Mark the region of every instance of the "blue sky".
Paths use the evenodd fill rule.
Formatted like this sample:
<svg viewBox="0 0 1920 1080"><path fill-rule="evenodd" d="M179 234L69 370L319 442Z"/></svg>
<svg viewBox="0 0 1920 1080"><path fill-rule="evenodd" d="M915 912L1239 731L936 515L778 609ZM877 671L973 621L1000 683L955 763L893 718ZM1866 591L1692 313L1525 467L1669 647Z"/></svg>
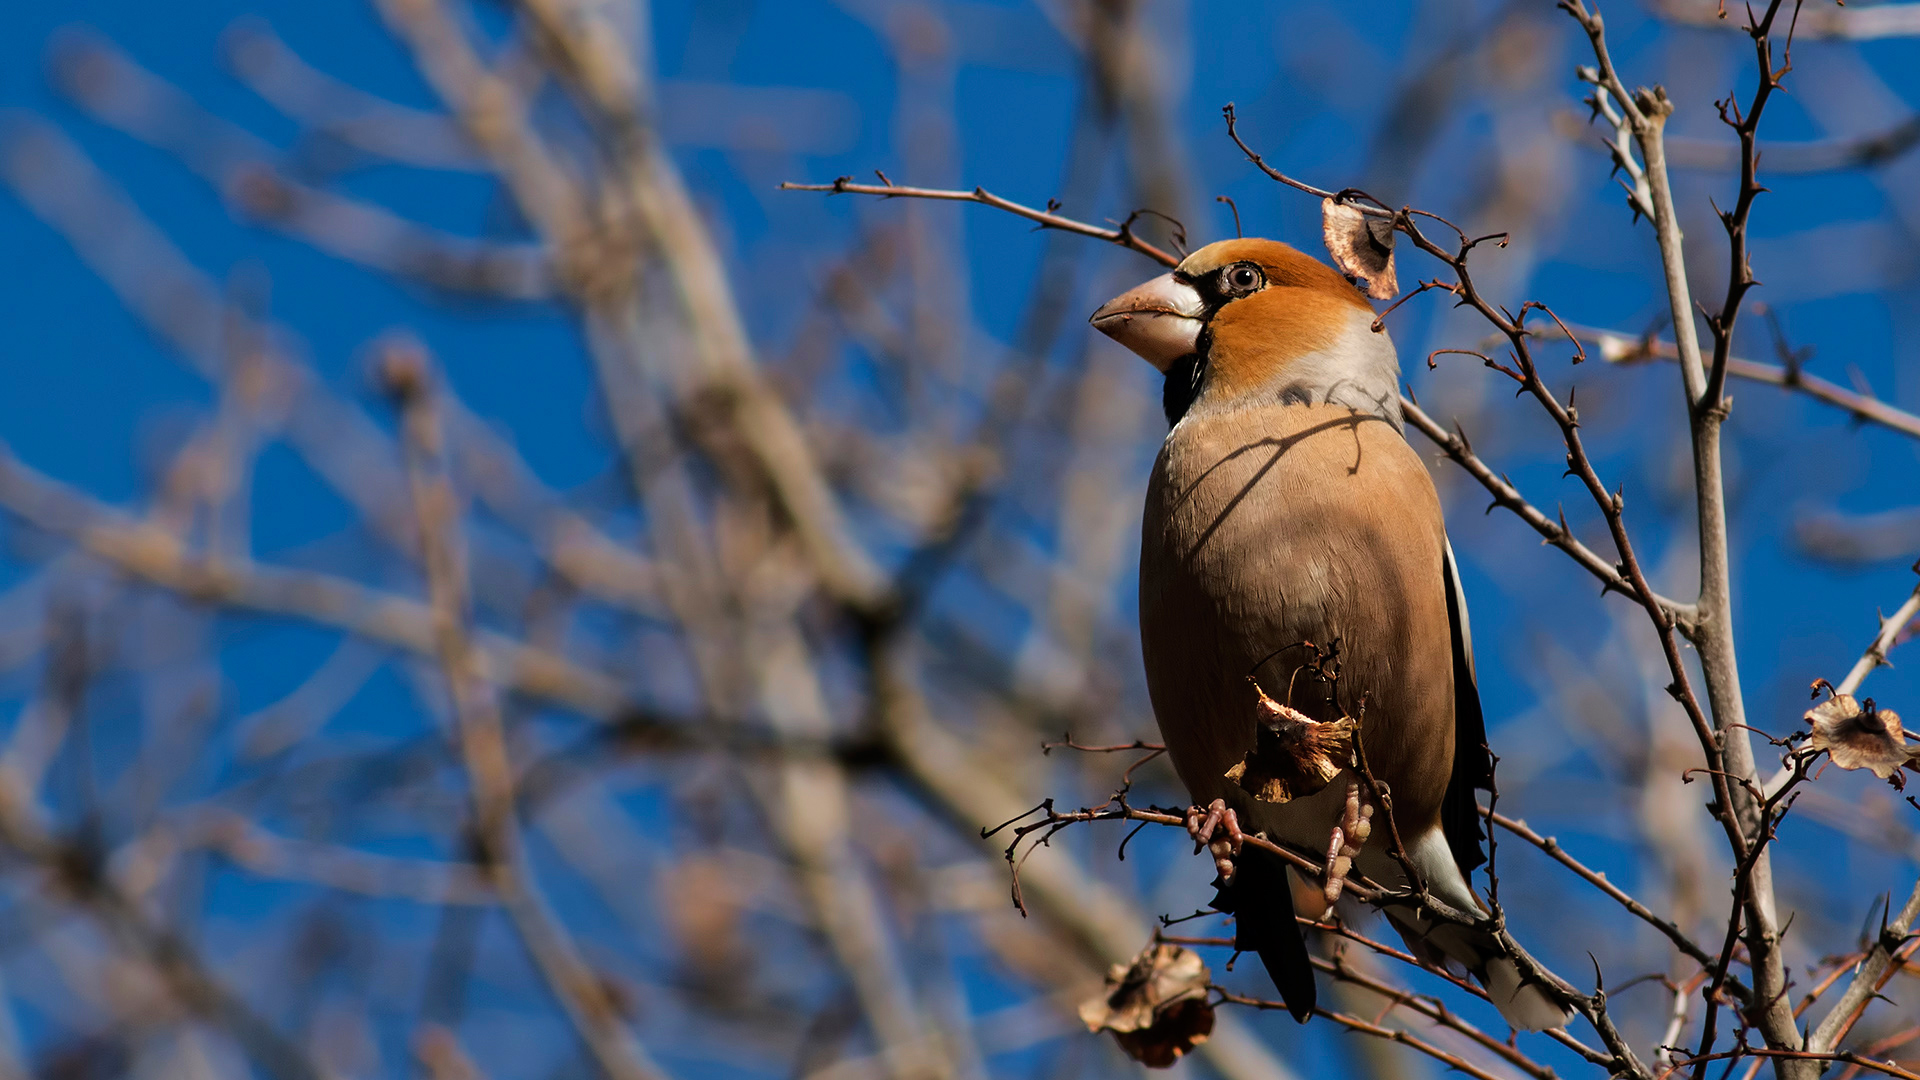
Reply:
<svg viewBox="0 0 1920 1080"><path fill-rule="evenodd" d="M1172 142L1192 161L1187 230L1194 246L1233 227L1216 194L1234 197L1246 227L1318 251L1318 207L1257 175L1225 138L1219 108L1235 101L1246 136L1278 165L1324 187L1391 185L1374 193L1498 228L1534 194L1561 208L1518 225L1513 249L1476 254L1508 303L1545 298L1568 321L1638 333L1664 314L1650 229L1630 221L1599 153L1555 124L1580 115L1579 39L1564 17L1487 4L1193 3L1149 4L1163 56ZM1058 192L1081 87L1075 52L1039 8L1011 1L940 5L944 20L916 28L909 6L790 0L737 4L658 2L649 33L674 153L723 246L754 337L772 358L799 323L819 275L864 222L898 207L775 191L778 180L820 181L884 169L896 182L986 188L1037 205ZM261 301L329 383L369 403L366 344L403 326L432 346L467 405L507 433L546 483L564 491L604 478L615 462L581 342L562 311L542 303L484 307L389 280L233 218L216 192L166 154L92 122L47 85L47 51L77 25L108 38L216 114L283 147L298 131L224 71L220 35L240 17L262 18L314 66L388 99L427 108L433 98L369 5L220 0L175 5L80 0L15 6L0 18L0 125L50 121L74 140L211 279ZM1905 557L1843 567L1812 560L1792 543L1796 522L1816 512L1871 513L1920 503L1914 443L1769 388L1737 384L1730 442L1740 645L1752 722L1777 734L1792 729L1813 676L1839 677L1914 581ZM71 247L13 195L0 190L0 295L8 300L0 436L27 463L109 502L128 504L149 486L152 465L213 402L212 390L143 329ZM1810 370L1920 409L1920 341L1910 200L1920 173L1908 157L1877 169L1779 179L1755 215L1757 300L1773 304L1793 343L1814 348ZM1607 747L1554 748L1537 650L1550 639L1567 665L1599 671L1606 611L1587 578L1503 512L1481 517L1484 498L1439 467L1472 604L1492 732L1565 785L1572 807L1532 804L1528 813L1607 840L1626 840L1618 815L1580 803ZM1546 347L1556 388L1576 384L1602 475L1623 486L1646 561L1657 565L1688 524L1678 377L1670 368L1571 367L1564 348ZM1422 297L1394 316L1404 369L1418 397L1473 418L1475 442L1534 499L1591 528L1592 512L1531 409L1456 356L1431 372L1420 357L1481 332ZM1881 127L1920 100L1920 45L1801 43L1801 73L1830 89L1776 101L1765 128L1771 139L1811 140ZM1712 98L1752 84L1741 36L1661 26L1620 2L1607 8L1617 59L1630 81L1665 81L1679 102L1675 135L1719 140ZM1010 340L1035 282L1045 237L983 207L929 210L928 221L956 241L954 273L982 342ZM519 229L499 192L478 176L379 166L345 176L341 189L458 235L501 237ZM285 452L261 461L251 533L259 558L322 559L353 514ZM297 630L235 640L224 661L236 712L275 698L328 647ZM1891 862L1862 848L1832 874L1830 834L1808 825L1785 840L1808 874L1801 895L1839 900L1886 887ZM1701 293L1716 302L1725 249L1706 200L1733 192L1727 173L1682 173L1678 184ZM1081 287L1085 308L1154 269L1143 259L1099 250ZM387 734L415 727L403 689L373 690L349 723ZM1426 153L1393 158L1391 121L1415 104L1441 104ZM1091 202L1062 212L1101 221L1130 210L1124 171L1110 164ZM1868 692L1898 708L1920 690L1920 660L1874 675ZM1467 68L1426 91L1406 80L1458 54ZM1752 318L1738 340L1742 354L1770 360L1772 340ZM936 35L927 70L903 66L897 45ZM1143 480L1157 433L1149 416L1127 469ZM1401 282L1433 275L1435 265L1403 251ZM1466 47L1499 26L1512 31L1495 50ZM1060 353L1108 347L1067 332ZM32 553L12 553L5 579L24 576ZM1632 852L1597 861L1630 874ZM1152 395L1150 370L1130 373Z"/></svg>

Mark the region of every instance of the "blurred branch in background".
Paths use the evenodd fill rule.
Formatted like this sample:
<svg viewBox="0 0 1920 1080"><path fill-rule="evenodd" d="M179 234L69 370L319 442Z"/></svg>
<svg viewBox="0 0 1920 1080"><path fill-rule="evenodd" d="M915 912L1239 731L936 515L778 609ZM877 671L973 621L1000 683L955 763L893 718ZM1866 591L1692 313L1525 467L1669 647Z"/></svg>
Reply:
<svg viewBox="0 0 1920 1080"><path fill-rule="evenodd" d="M1916 834L1894 789L1907 755L1897 711L1916 685L1897 668L1854 697L1910 636L1920 591L1885 618L1864 656L1853 629L1890 584L1836 585L1827 562L1907 562L1920 548L1886 478L1912 474L1911 337L1849 335L1790 287L1766 292L1766 338L1736 319L1762 266L1746 222L1768 174L1797 175L1764 209L1805 230L1851 201L1848 169L1897 169L1914 143L1910 107L1867 133L1770 144L1788 52L1900 43L1912 5L1780 4L1747 13L1665 1L1623 31L1573 2L1574 25L1519 4L1432 6L1411 36L1328 3L1221 12L1142 2L836 4L802 12L710 2L378 0L347 50L288 15L238 20L216 42L230 77L212 80L115 25L28 36L60 101L0 115L0 183L129 324L89 316L73 329L114 367L68 435L118 446L113 394L154 418L133 489L98 483L22 420L2 451L0 886L0 1073L22 1076L796 1076L853 1080L1102 1075L1184 1054L1228 1077L1702 1075L1710 1064L1808 1077L1833 1064L1898 1076L1918 1018L1893 987L1912 967ZM1407 364L1406 418L1431 444L1473 605L1501 779L1489 910L1427 915L1496 926L1505 950L1584 1017L1582 1031L1509 1038L1479 987L1382 942L1358 909L1307 924L1329 1006L1296 1030L1214 919L1182 921L1210 895L1166 761L1039 751L1043 741L1151 749L1129 577L1141 477L1162 431L1144 374L1078 325L1095 300L1215 236L1220 188L1249 232L1318 235L1304 191L1393 225L1417 297L1382 314L1410 356L1482 356L1487 367ZM1649 238L1594 168L1560 176L1578 88ZM1690 56L1712 54L1728 131L1714 139L1710 100L1679 97ZM169 356L192 380L134 380L144 349ZM1855 360L1847 382L1812 374L1814 349ZM1721 292L1703 349L1690 295ZM1913 300L1905 277L1872 294L1890 311ZM1854 665L1811 711L1803 688ZM1205 117L1237 94L1227 139ZM1380 72L1375 103L1343 64ZM1726 261L1704 214L1725 207ZM1760 776L1750 738L1783 763ZM1326 852L1284 852L1315 874Z"/></svg>

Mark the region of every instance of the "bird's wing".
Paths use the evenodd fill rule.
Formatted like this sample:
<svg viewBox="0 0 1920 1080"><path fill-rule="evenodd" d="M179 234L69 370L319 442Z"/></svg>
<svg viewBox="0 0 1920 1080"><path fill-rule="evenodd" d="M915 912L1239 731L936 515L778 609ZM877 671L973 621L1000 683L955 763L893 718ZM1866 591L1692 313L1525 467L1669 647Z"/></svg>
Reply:
<svg viewBox="0 0 1920 1080"><path fill-rule="evenodd" d="M1449 540L1444 551L1443 569L1451 628L1455 699L1455 745L1452 772L1442 806L1442 825L1450 850L1464 875L1485 861L1475 789L1492 789L1492 768L1481 704L1476 682L1469 619L1455 559Z"/></svg>

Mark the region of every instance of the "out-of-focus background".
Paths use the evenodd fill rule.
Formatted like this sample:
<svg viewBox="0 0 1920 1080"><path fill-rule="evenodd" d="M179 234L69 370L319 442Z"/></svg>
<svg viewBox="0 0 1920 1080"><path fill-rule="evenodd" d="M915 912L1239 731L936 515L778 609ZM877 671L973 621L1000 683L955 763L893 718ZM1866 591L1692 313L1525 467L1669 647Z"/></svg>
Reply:
<svg viewBox="0 0 1920 1080"><path fill-rule="evenodd" d="M1154 372L1083 325L1093 306L1159 269L1140 256L978 206L778 191L839 176L993 193L1097 224L1149 207L1142 234L1193 248L1242 228L1319 252L1319 205L1260 176L1225 137L1220 107L1233 101L1249 144L1300 179L1423 207L1511 242L1475 253L1481 289L1510 308L1539 298L1570 323L1640 336L1666 318L1652 230L1631 217L1582 100L1583 35L1548 2L1199 3L1153 0L367 0L353 3L73 0L0 16L0 957L0 1075L62 1077L1081 1077L1137 1069L1073 1015L1153 925L1206 904L1211 867L1173 830L1077 827L1026 860L1024 919L988 826L1041 802L1099 803L1130 757L1040 750L1042 741L1152 739L1133 618L1140 495L1164 426ZM1524 818L1706 941L1724 935L1728 863L1687 769L1698 758L1645 619L1436 460L1466 586L1504 811ZM1875 24L1809 19L1766 123L1753 256L1765 313L1742 322L1736 352L1920 408L1920 47L1891 2ZM1840 678L1914 584L1920 504L1915 440L1776 388L1739 381L1728 431L1738 633L1750 720L1774 735L1795 730L1815 677ZM1605 8L1623 77L1668 88L1677 190L1698 295L1716 295L1728 271L1715 210L1735 193L1733 142L1713 103L1754 83L1749 42L1697 0ZM1920 849L1907 805L1868 776L1832 770L1804 793L1776 849L1797 989L1820 958L1852 949L1883 892L1906 893ZM1577 392L1586 435L1662 591L1692 595L1691 480L1679 379L1668 363L1570 365L1570 347L1543 345L1553 387ZM1429 294L1390 318L1412 393L1538 503L1607 549L1549 423L1472 360L1430 351L1477 346L1487 329ZM1611 988L1675 967L1666 941L1529 849L1502 844L1502 894L1521 940L1570 978L1599 965ZM1439 1075L1408 1048L1232 1008L1186 1068L1231 1077ZM1671 998L1648 980L1612 1000L1630 1039L1653 1043ZM1920 683L1899 653L1864 692L1907 710ZM1172 771L1156 761L1136 774L1136 802L1182 803ZM1270 994L1259 966L1211 953L1217 981ZM1905 1003L1873 1015L1866 1041L1920 1021ZM1563 1071L1587 1066L1550 1042L1534 1052ZM1454 1007L1497 1031L1491 1008L1460 996ZM1440 270L1403 250L1402 283Z"/></svg>

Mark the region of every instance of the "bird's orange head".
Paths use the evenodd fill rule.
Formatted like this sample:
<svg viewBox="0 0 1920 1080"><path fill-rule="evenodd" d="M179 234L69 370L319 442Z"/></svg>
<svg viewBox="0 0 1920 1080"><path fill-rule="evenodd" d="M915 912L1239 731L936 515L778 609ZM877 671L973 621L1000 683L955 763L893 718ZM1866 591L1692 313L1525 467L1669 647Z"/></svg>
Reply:
<svg viewBox="0 0 1920 1080"><path fill-rule="evenodd" d="M1215 242L1188 255L1171 273L1145 283L1102 306L1090 319L1095 327L1149 361L1168 378L1164 400L1170 423L1194 408L1212 411L1275 400L1309 403L1332 401L1399 420L1397 359L1388 336L1372 331L1374 312L1363 294L1332 268L1283 243L1256 237Z"/></svg>

